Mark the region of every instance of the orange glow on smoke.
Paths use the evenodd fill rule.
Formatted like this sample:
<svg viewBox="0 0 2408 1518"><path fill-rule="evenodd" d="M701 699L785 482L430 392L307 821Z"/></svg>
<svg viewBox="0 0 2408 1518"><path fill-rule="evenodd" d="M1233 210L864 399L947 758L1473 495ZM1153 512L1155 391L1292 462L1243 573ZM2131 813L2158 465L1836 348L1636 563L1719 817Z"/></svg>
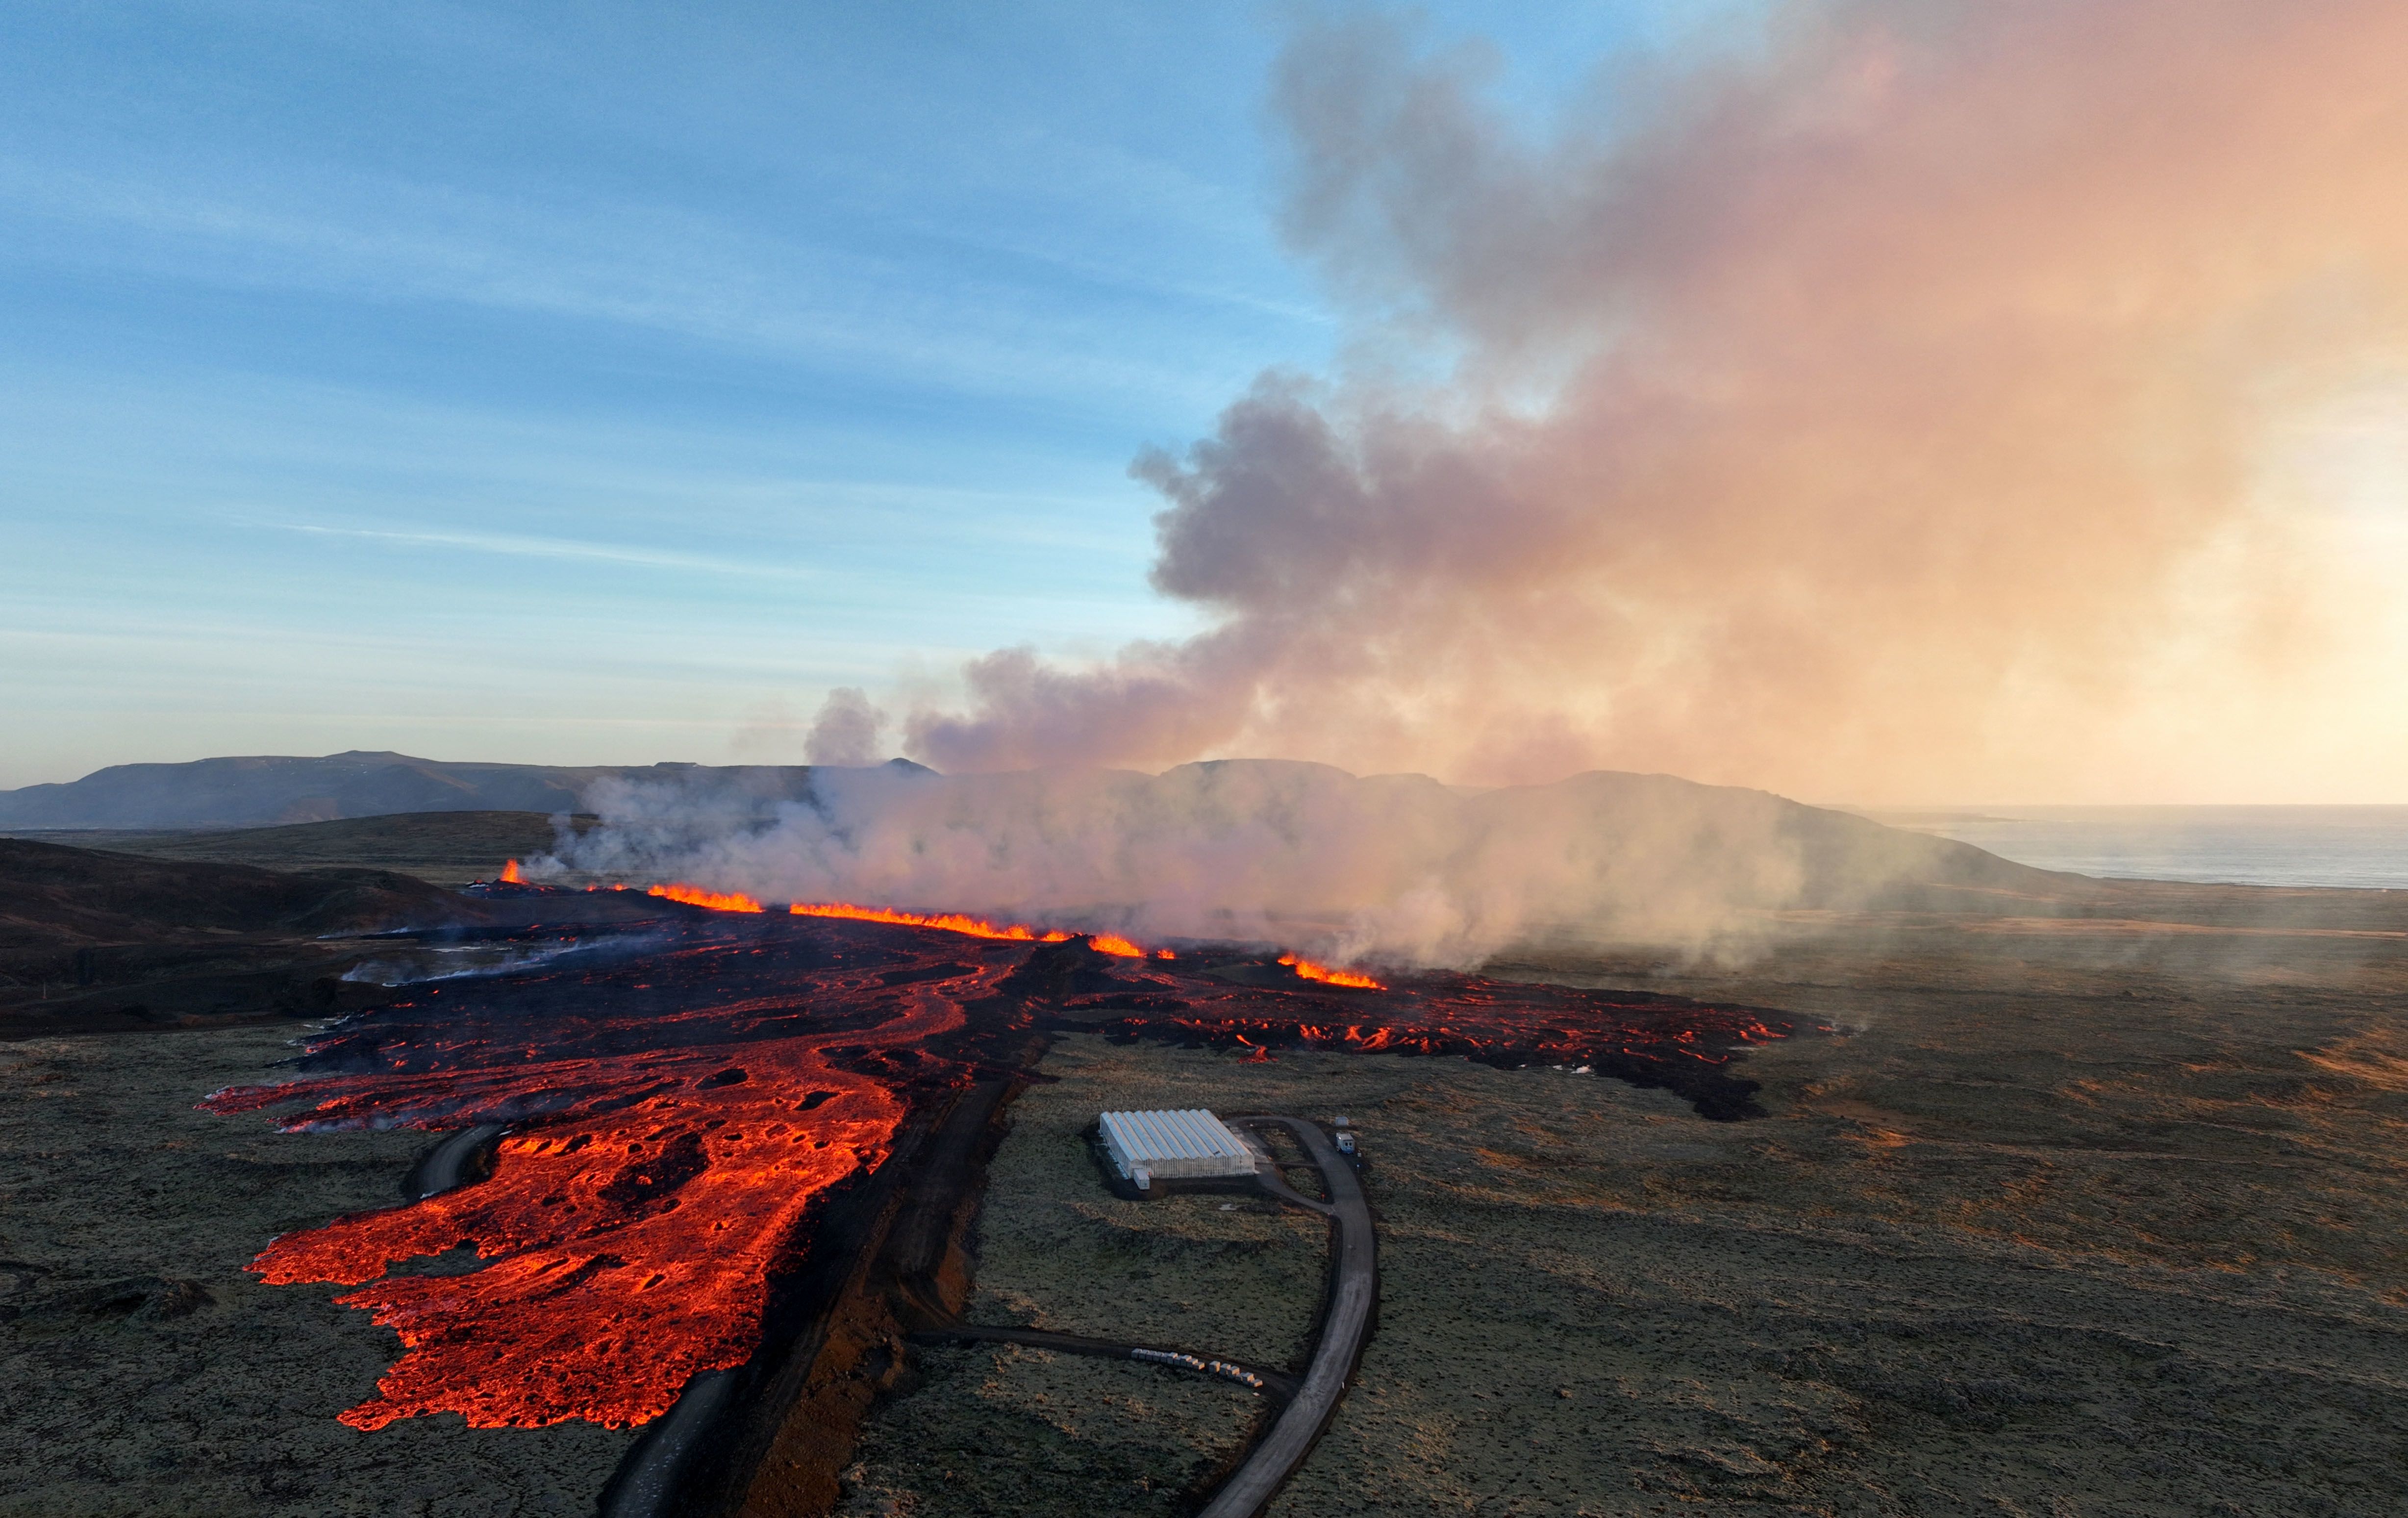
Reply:
<svg viewBox="0 0 2408 1518"><path fill-rule="evenodd" d="M939 929L988 939L1054 943L1066 941L1073 936L1062 931L1041 932L1022 924L1000 925L985 920L954 913L924 914L841 903L795 903L788 909L794 915L841 919Z"/></svg>
<svg viewBox="0 0 2408 1518"><path fill-rule="evenodd" d="M682 883L654 884L647 891L650 895L716 910L747 913L759 913L766 910L760 901L740 894L712 892L696 886Z"/></svg>
<svg viewBox="0 0 2408 1518"><path fill-rule="evenodd" d="M523 883L523 878L519 862L514 858L506 862L499 877L500 881L504 883Z"/></svg>
<svg viewBox="0 0 2408 1518"><path fill-rule="evenodd" d="M1385 985L1372 978L1354 972L1332 968L1290 953L1282 956L1277 963L1291 967L1301 978L1340 987L1372 990L1386 990Z"/></svg>

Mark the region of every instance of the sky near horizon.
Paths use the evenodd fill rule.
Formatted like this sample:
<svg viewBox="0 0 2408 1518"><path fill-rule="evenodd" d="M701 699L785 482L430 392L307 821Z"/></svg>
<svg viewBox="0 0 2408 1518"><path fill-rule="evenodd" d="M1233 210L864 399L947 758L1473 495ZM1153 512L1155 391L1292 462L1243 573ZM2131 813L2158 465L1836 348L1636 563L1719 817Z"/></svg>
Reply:
<svg viewBox="0 0 2408 1518"><path fill-rule="evenodd" d="M1025 649L1070 669L1208 635L1233 603L1211 588L1168 596L1148 585L1163 488L1130 477L1140 450L1182 453L1268 370L1320 376L1362 358L1359 267L1300 257L1293 190L1297 128L1273 122L1271 100L1297 33L1331 13L1266 7L164 5L16 7L0 49L0 786L62 780L110 763L389 748L442 758L593 763L800 761L812 715L831 687L863 686L893 711L963 701L962 668L996 650ZM1481 91L1508 124L1553 121L1623 61L1746 54L1759 7L1667 4L1419 7L1418 46L1477 45ZM1918 787L1892 773L1662 765L1701 777L1816 791L1820 799L2408 800L2408 779L2359 758L2284 793L2272 761L2139 795L2131 767L2017 789L1979 766ZM2397 405L2379 388L2316 414L2327 441L2296 473L2339 472L2330 494L2370 543L2395 544ZM1532 767L1630 758L1588 738L1526 745L1525 757L1433 750L1424 767L1468 780L1540 778ZM1238 752L1294 730L1300 754L1354 761L1307 728L1130 738L1106 756L1147 767L1193 751ZM939 755L1049 756L1010 738L994 679L975 719L914 739Z"/></svg>
<svg viewBox="0 0 2408 1518"><path fill-rule="evenodd" d="M1126 474L1139 447L1185 441L1266 365L1325 363L1336 327L1323 293L1278 247L1263 93L1285 23L1257 6L743 4L708 7L202 3L100 7L34 1L0 36L0 375L5 468L0 786L68 779L108 763L361 747L543 763L801 758L802 724L831 685L943 688L963 658L1013 643L1077 658L1197 623L1145 586L1156 495ZM1575 47L1527 50L1525 84L1645 34L1647 7L1565 6L1531 9L1524 24Z"/></svg>

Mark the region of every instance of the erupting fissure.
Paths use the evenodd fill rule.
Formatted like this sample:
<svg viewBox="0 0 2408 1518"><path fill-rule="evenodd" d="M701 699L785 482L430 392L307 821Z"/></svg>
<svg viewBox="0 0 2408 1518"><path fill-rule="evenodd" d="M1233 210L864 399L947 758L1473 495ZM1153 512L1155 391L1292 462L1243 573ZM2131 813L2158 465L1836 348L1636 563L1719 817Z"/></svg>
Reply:
<svg viewBox="0 0 2408 1518"><path fill-rule="evenodd" d="M1123 936L1109 933L1077 934L1059 929L1041 929L1020 924L1004 924L962 913L927 913L839 902L796 902L785 909L790 915L826 918L923 927L999 941L1057 943L1082 938L1096 951L1115 957L1174 960L1177 953L1169 948L1149 949ZM750 913L765 911L762 902L746 895L716 892L690 883L672 882L649 886L648 895L712 909ZM1291 955L1281 960L1305 978L1341 986L1381 989L1380 982L1349 971L1335 970ZM517 879L506 873L506 881Z"/></svg>
<svg viewBox="0 0 2408 1518"><path fill-rule="evenodd" d="M1041 930L1024 924L998 924L987 920L958 913L924 914L892 909L866 907L848 903L795 903L788 908L790 914L918 926L1000 941L1058 943L1082 937L1098 952L1120 957L1174 959L1170 949L1148 950L1125 938L1110 934L1080 935L1058 929Z"/></svg>
<svg viewBox="0 0 2408 1518"><path fill-rule="evenodd" d="M1711 1116L1744 1116L1753 1086L1726 1068L1746 1046L1797 1031L1780 1013L1431 972L1392 985L1298 958L1209 945L1151 952L1123 938L998 925L982 919L815 903L771 912L748 896L666 885L648 896L712 910L643 916L629 899L514 882L486 889L548 940L589 912L595 952L477 979L395 987L394 1000L337 1024L308 1043L302 1080L222 1091L205 1104L225 1113L285 1107L284 1130L507 1124L491 1179L405 1207L347 1216L275 1239L251 1267L269 1282L336 1282L356 1288L339 1298L399 1331L406 1353L344 1421L368 1430L420 1412L458 1411L475 1426L538 1425L576 1417L620 1427L658 1417L696 1372L740 1365L755 1349L771 1288L812 1247L815 1219L833 1193L888 1161L901 1125L1045 1025L1243 1051L1254 1059L1293 1047L1465 1055L1507 1067L1546 1061L1675 1089ZM395 1265L472 1246L480 1266L462 1274L392 1274Z"/></svg>
<svg viewBox="0 0 2408 1518"><path fill-rule="evenodd" d="M697 886L681 883L653 884L648 888L647 895L714 910L745 913L760 913L766 910L761 901L740 894L712 892Z"/></svg>
<svg viewBox="0 0 2408 1518"><path fill-rule="evenodd" d="M787 909L792 915L839 919L932 928L987 939L1021 942L1063 942L1074 936L1063 931L1039 931L1022 924L1000 925L982 919L953 913L926 914L843 903L794 903Z"/></svg>
<svg viewBox="0 0 2408 1518"><path fill-rule="evenodd" d="M1293 969L1302 979L1345 988L1377 990L1387 989L1384 984L1371 978L1355 972L1332 968L1290 953L1282 956L1277 962Z"/></svg>

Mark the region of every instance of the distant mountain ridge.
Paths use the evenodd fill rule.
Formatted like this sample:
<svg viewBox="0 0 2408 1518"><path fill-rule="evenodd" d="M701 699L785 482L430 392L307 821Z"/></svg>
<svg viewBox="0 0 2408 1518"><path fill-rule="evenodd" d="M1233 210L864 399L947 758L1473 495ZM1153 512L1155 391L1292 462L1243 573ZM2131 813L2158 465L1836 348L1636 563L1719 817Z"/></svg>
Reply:
<svg viewBox="0 0 2408 1518"><path fill-rule="evenodd" d="M0 828L237 827L328 821L413 812L478 811L567 812L580 809L587 788L605 779L738 778L757 794L808 795L809 766L712 766L670 763L651 766L569 766L429 760L390 752L355 751L320 757L249 756L108 766L77 780L0 791Z"/></svg>

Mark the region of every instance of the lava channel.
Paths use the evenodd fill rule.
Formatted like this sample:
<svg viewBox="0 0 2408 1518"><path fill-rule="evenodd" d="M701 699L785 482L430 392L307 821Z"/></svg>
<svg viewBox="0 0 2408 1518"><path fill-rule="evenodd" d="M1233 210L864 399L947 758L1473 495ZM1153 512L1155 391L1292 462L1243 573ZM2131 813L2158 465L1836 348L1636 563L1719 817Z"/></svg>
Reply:
<svg viewBox="0 0 2408 1518"><path fill-rule="evenodd" d="M332 1282L358 1288L338 1298L398 1331L406 1353L343 1422L368 1430L420 1413L460 1412L473 1426L536 1426L575 1418L623 1427L658 1417L696 1372L739 1366L756 1350L772 1283L803 1260L816 1214L837 1190L882 1165L910 1113L1013 1057L1039 1024L1251 1051L1262 1058L1283 1047L1462 1055L1497 1065L1566 1064L1678 1091L1710 1117L1749 1116L1755 1087L1727 1067L1751 1044L1818 1028L1767 1010L1426 972L1382 981L1271 952L1205 944L1147 949L1124 939L1007 928L981 920L818 905L788 911L699 889L590 895L515 882L490 889L490 904L525 915L527 938L616 932L632 947L494 975L394 988L395 999L331 1026L307 1045L298 1080L219 1092L204 1105L223 1113L277 1109L284 1131L508 1124L491 1179L409 1205L348 1216L275 1239L251 1267L269 1282ZM394 1266L468 1246L479 1263L456 1274L394 1273ZM576 914L615 912L607 927Z"/></svg>
<svg viewBox="0 0 2408 1518"><path fill-rule="evenodd" d="M407 1353L344 1422L367 1430L413 1414L455 1411L475 1426L537 1426L576 1417L619 1427L663 1413L694 1373L740 1365L754 1350L771 1276L795 1261L813 1209L835 1185L879 1167L914 1096L964 1080L977 1060L963 1010L1015 967L1012 952L966 956L960 944L895 930L751 934L687 922L677 948L576 974L523 974L433 987L340 1024L311 1043L301 1063L315 1078L221 1091L205 1105L226 1113L306 1102L280 1116L285 1132L405 1125L432 1129L509 1124L490 1180L408 1206L351 1215L276 1239L251 1267L269 1283L327 1282L360 1286L338 1299L397 1330ZM394 1264L472 1245L482 1267L457 1274L387 1274Z"/></svg>

